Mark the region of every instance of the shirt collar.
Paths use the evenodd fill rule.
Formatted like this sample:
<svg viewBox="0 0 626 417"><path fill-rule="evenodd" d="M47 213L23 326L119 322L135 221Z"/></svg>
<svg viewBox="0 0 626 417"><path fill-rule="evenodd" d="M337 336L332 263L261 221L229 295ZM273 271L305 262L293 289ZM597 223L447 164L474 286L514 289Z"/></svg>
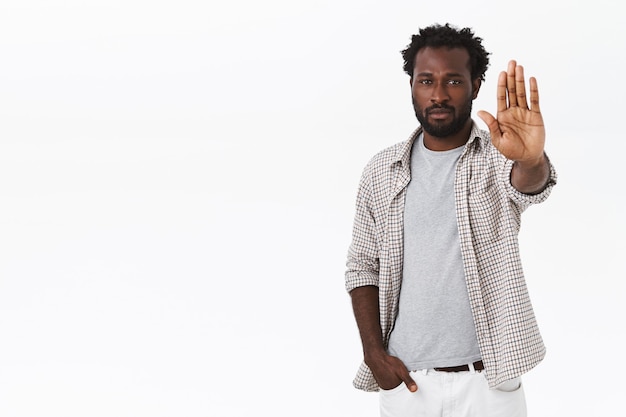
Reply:
<svg viewBox="0 0 626 417"><path fill-rule="evenodd" d="M414 143L417 138L422 132L422 127L420 126L412 133L408 140L402 143L398 149L392 163L399 163L401 166L408 167L410 163L411 150ZM464 147L468 148L475 145L472 143L476 142L475 146L484 147L486 143L490 140L486 132L478 128L475 122L472 122L472 127L469 138Z"/></svg>

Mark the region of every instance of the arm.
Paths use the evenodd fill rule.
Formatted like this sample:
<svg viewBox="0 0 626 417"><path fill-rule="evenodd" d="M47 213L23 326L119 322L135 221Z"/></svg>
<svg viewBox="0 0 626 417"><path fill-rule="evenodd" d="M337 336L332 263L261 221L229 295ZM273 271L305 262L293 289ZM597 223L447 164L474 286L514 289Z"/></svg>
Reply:
<svg viewBox="0 0 626 417"><path fill-rule="evenodd" d="M497 94L497 119L487 112L479 110L478 115L487 125L490 131L492 142L499 152L508 159L515 161L511 175L511 183L515 189L524 194L538 194L548 185L550 170L549 164L544 152L545 136L545 129L539 106L539 97L536 78L529 78L530 94L530 108L526 98L526 88L523 67L517 65L515 61L510 61L506 72L501 72L498 79Z"/></svg>
<svg viewBox="0 0 626 417"><path fill-rule="evenodd" d="M353 238L348 253L346 277L346 289L350 293L354 313L362 342L365 363L373 375L379 387L383 389L390 389L398 386L404 381L411 391L416 391L417 387L405 366L399 359L388 355L384 345L380 320L379 297L379 247L377 239L375 213L370 203L375 199L368 166L364 171L359 184L353 230Z"/></svg>
<svg viewBox="0 0 626 417"><path fill-rule="evenodd" d="M362 341L365 362L372 372L379 386L383 389L393 389L403 382L407 385L408 389L413 392L417 391L417 386L401 360L388 354L384 347L380 323L379 302L378 298L379 294L378 286L362 286L354 289L350 292L354 314Z"/></svg>
<svg viewBox="0 0 626 417"><path fill-rule="evenodd" d="M543 191L548 184L550 173L550 167L546 156L543 153L537 161L532 161L524 162L516 161L511 172L511 183L515 189L524 194L537 194Z"/></svg>

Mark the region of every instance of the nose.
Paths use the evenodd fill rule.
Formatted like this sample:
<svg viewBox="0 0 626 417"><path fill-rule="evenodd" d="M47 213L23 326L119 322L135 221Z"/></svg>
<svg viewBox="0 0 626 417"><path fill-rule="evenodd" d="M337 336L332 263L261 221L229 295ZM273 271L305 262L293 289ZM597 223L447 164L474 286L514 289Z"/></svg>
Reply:
<svg viewBox="0 0 626 417"><path fill-rule="evenodd" d="M436 103L443 103L451 99L448 93L447 84L439 82L438 83L434 83L433 87L431 91L431 102Z"/></svg>

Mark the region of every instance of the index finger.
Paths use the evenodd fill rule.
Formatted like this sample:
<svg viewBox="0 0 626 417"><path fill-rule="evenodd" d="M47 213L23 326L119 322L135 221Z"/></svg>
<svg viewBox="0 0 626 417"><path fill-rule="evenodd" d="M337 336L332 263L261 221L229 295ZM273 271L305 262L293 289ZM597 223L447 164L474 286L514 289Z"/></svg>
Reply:
<svg viewBox="0 0 626 417"><path fill-rule="evenodd" d="M499 74L497 86L497 112L505 111L508 107L507 106L507 73L503 71Z"/></svg>

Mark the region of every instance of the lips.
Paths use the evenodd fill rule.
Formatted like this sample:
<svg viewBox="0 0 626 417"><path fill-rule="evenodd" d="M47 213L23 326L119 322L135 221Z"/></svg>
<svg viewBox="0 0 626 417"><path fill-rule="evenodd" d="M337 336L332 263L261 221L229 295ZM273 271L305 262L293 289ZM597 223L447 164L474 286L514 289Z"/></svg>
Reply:
<svg viewBox="0 0 626 417"><path fill-rule="evenodd" d="M434 119L444 119L451 115L452 111L447 109L439 108L435 108L437 109L432 109L427 112L428 116Z"/></svg>

